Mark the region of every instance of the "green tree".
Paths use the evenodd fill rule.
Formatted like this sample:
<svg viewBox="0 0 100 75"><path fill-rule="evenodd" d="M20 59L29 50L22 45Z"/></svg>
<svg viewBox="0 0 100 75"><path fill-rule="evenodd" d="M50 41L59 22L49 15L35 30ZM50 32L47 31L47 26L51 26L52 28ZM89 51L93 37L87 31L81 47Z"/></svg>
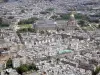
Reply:
<svg viewBox="0 0 100 75"><path fill-rule="evenodd" d="M25 10L23 9L22 8L21 13L25 13Z"/></svg>
<svg viewBox="0 0 100 75"><path fill-rule="evenodd" d="M6 64L6 68L12 68L13 67L12 62L12 61L13 60L9 59Z"/></svg>
<svg viewBox="0 0 100 75"><path fill-rule="evenodd" d="M100 65L98 68L98 65L94 71L92 71L92 75L98 75L100 72Z"/></svg>
<svg viewBox="0 0 100 75"><path fill-rule="evenodd" d="M9 24L6 24L2 23L1 25L0 23L0 27L9 27Z"/></svg>
<svg viewBox="0 0 100 75"><path fill-rule="evenodd" d="M40 34L44 34L45 32L44 31L40 31Z"/></svg>
<svg viewBox="0 0 100 75"><path fill-rule="evenodd" d="M56 60L57 65L59 63L60 59L58 57Z"/></svg>
<svg viewBox="0 0 100 75"><path fill-rule="evenodd" d="M23 73L28 71L27 65L22 65L16 69L17 72L22 75Z"/></svg>
<svg viewBox="0 0 100 75"><path fill-rule="evenodd" d="M38 67L37 68L35 64L28 64L30 65L25 64L23 65L19 66L21 67L16 68L16 71L20 74L22 75L23 73L31 70L35 70L35 71L39 70Z"/></svg>
<svg viewBox="0 0 100 75"><path fill-rule="evenodd" d="M99 29L100 27L100 23L98 27Z"/></svg>
<svg viewBox="0 0 100 75"><path fill-rule="evenodd" d="M54 15L55 16L51 16L51 18L56 20L58 17Z"/></svg>
<svg viewBox="0 0 100 75"><path fill-rule="evenodd" d="M46 30L46 34L49 36L52 34Z"/></svg>
<svg viewBox="0 0 100 75"><path fill-rule="evenodd" d="M2 18L0 18L0 24L2 24Z"/></svg>
<svg viewBox="0 0 100 75"><path fill-rule="evenodd" d="M61 18L59 19L64 20L68 20L70 18L70 14L61 14L60 16Z"/></svg>
<svg viewBox="0 0 100 75"><path fill-rule="evenodd" d="M0 27L9 27L9 24L7 24L3 23L3 21L1 17L0 19Z"/></svg>
<svg viewBox="0 0 100 75"><path fill-rule="evenodd" d="M82 15L84 14L77 13L76 15L75 13L75 18L79 20L81 19L84 20L88 20L88 19L87 15Z"/></svg>
<svg viewBox="0 0 100 75"><path fill-rule="evenodd" d="M30 28L28 28L29 33L30 32L32 32L36 33L36 29Z"/></svg>
<svg viewBox="0 0 100 75"><path fill-rule="evenodd" d="M83 20L81 20L77 23L82 27L87 26L88 25L87 21Z"/></svg>
<svg viewBox="0 0 100 75"><path fill-rule="evenodd" d="M29 66L33 67L31 69L36 71L39 70L38 66L37 68L35 64L32 64Z"/></svg>

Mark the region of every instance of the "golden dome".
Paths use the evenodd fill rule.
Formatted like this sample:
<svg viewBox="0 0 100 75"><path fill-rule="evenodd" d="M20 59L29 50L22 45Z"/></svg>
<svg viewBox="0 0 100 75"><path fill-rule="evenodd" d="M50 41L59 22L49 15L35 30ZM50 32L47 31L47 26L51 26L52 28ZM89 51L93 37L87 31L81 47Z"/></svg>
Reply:
<svg viewBox="0 0 100 75"><path fill-rule="evenodd" d="M72 12L70 16L72 18L74 18L74 12Z"/></svg>

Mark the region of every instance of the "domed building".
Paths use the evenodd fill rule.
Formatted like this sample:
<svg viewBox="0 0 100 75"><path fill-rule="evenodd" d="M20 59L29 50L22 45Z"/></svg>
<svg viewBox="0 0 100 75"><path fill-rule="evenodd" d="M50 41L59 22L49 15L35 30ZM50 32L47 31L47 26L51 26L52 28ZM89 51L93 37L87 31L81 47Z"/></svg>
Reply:
<svg viewBox="0 0 100 75"><path fill-rule="evenodd" d="M41 30L39 31L44 30L60 30L69 31L67 32L75 30L78 28L77 20L76 22L73 12L70 16L70 19L68 21L60 20L55 22L54 20L45 19L43 20L38 20L34 25L33 23L33 28L37 30Z"/></svg>
<svg viewBox="0 0 100 75"><path fill-rule="evenodd" d="M72 30L76 30L78 27L77 20L76 22L73 12L70 16L70 18L67 23L68 24L64 27L65 29L65 31Z"/></svg>

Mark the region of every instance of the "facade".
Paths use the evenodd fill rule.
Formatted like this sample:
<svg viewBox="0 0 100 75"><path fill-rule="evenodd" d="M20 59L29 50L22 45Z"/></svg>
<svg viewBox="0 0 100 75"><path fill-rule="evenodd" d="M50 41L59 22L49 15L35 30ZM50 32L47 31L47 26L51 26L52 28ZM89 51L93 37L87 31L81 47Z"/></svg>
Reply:
<svg viewBox="0 0 100 75"><path fill-rule="evenodd" d="M16 57L12 59L13 67L16 68L21 66L19 65L26 64L26 57L23 57L19 56L17 57Z"/></svg>
<svg viewBox="0 0 100 75"><path fill-rule="evenodd" d="M20 59L18 58L14 58L12 61L14 69L15 68L20 67L21 63L20 65Z"/></svg>
<svg viewBox="0 0 100 75"><path fill-rule="evenodd" d="M51 20L39 20L35 23L37 24L33 24L33 28L41 31L41 30L45 31L43 30L56 30L57 26L55 21Z"/></svg>

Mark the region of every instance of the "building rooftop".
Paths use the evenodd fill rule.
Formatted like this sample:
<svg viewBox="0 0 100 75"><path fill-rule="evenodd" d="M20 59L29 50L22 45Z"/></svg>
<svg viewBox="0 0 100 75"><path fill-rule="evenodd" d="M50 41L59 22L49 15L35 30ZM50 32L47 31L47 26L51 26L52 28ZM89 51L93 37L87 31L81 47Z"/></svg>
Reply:
<svg viewBox="0 0 100 75"><path fill-rule="evenodd" d="M41 27L55 27L55 22L52 20L39 20L36 22L36 26Z"/></svg>
<svg viewBox="0 0 100 75"><path fill-rule="evenodd" d="M0 39L0 44L4 44L5 43L4 39Z"/></svg>
<svg viewBox="0 0 100 75"><path fill-rule="evenodd" d="M59 54L68 53L72 52L72 50L61 50L60 49Z"/></svg>

